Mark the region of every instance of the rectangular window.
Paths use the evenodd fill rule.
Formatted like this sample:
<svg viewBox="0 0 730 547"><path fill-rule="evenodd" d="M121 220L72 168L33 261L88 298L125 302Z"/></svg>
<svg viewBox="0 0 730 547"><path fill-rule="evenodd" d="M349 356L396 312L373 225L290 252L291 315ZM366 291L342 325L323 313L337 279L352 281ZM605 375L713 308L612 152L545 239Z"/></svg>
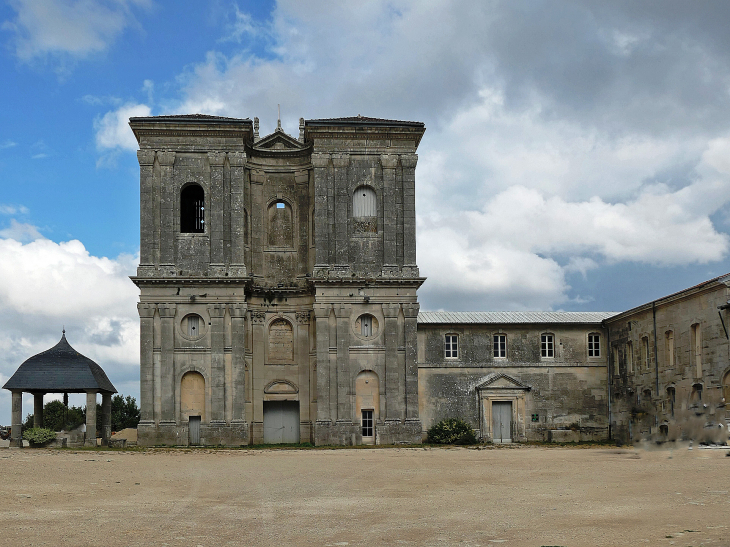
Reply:
<svg viewBox="0 0 730 547"><path fill-rule="evenodd" d="M648 369L649 367L649 342L648 337L642 337L642 353L641 357L643 366Z"/></svg>
<svg viewBox="0 0 730 547"><path fill-rule="evenodd" d="M445 335L445 358L458 358L458 335Z"/></svg>
<svg viewBox="0 0 730 547"><path fill-rule="evenodd" d="M361 336L372 337L372 320L371 316L367 315L363 315L360 319L361 319Z"/></svg>
<svg viewBox="0 0 730 547"><path fill-rule="evenodd" d="M506 358L506 334L495 334L493 337L493 356L496 358Z"/></svg>
<svg viewBox="0 0 730 547"><path fill-rule="evenodd" d="M665 366L670 370L674 365L674 336L673 331L667 331L665 334L665 357L666 361Z"/></svg>
<svg viewBox="0 0 730 547"><path fill-rule="evenodd" d="M362 437L373 437L374 433L373 418L373 410L362 410Z"/></svg>
<svg viewBox="0 0 730 547"><path fill-rule="evenodd" d="M693 324L691 327L691 350L693 362L695 369L695 378L702 378L702 349L701 328L701 324Z"/></svg>
<svg viewBox="0 0 730 547"><path fill-rule="evenodd" d="M588 334L588 357L600 357L600 334Z"/></svg>
<svg viewBox="0 0 730 547"><path fill-rule="evenodd" d="M541 334L541 357L546 358L554 358L554 346L553 335L549 334Z"/></svg>
<svg viewBox="0 0 730 547"><path fill-rule="evenodd" d="M627 371L629 374L633 373L634 367L634 356L633 343L628 341L626 350L627 354L626 358L627 360Z"/></svg>

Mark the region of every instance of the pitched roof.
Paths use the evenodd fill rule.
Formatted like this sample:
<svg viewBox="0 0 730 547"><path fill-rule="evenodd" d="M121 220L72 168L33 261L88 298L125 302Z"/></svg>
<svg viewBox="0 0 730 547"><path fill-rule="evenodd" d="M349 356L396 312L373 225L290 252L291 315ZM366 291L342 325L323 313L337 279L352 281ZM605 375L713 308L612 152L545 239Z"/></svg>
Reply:
<svg viewBox="0 0 730 547"><path fill-rule="evenodd" d="M67 341L64 333L56 346L29 358L23 363L3 387L4 389L31 392L60 393L66 392L73 393L83 392L87 390L96 390L101 392L118 393L109 380L101 367L95 362L76 351Z"/></svg>
<svg viewBox="0 0 730 547"><path fill-rule="evenodd" d="M619 312L554 312L532 311L525 312L513 311L465 312L433 312L423 311L418 314L418 324L527 324L570 323L574 324L583 323L599 324L604 320L615 315Z"/></svg>

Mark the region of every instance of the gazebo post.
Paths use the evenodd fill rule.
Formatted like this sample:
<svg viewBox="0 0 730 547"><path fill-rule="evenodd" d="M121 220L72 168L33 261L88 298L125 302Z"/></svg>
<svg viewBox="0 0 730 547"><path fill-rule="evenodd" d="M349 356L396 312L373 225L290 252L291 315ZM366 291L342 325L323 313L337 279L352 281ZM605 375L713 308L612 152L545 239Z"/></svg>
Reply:
<svg viewBox="0 0 730 547"><path fill-rule="evenodd" d="M43 412L44 408L43 401L44 393L34 392L34 421L33 428L43 428Z"/></svg>
<svg viewBox="0 0 730 547"><path fill-rule="evenodd" d="M22 448L23 444L22 435L22 425L23 421L22 416L22 391L12 390L12 397L11 434L12 435L11 446Z"/></svg>
<svg viewBox="0 0 730 547"><path fill-rule="evenodd" d="M97 391L88 391L86 394L86 433L85 446L96 446L96 399Z"/></svg>
<svg viewBox="0 0 730 547"><path fill-rule="evenodd" d="M111 393L107 392L102 392L102 429L101 433L102 443L103 446L108 446L111 435Z"/></svg>

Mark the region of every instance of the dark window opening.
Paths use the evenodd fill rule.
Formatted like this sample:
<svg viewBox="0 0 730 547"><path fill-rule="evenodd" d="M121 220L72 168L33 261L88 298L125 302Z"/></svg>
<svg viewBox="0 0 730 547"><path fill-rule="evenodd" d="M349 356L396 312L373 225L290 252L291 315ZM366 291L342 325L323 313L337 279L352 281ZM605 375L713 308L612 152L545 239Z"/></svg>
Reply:
<svg viewBox="0 0 730 547"><path fill-rule="evenodd" d="M199 185L195 184L187 187L181 192L181 210L180 229L182 233L204 233L205 220L204 219L204 191Z"/></svg>
<svg viewBox="0 0 730 547"><path fill-rule="evenodd" d="M373 414L373 410L362 410L362 437L374 437Z"/></svg>

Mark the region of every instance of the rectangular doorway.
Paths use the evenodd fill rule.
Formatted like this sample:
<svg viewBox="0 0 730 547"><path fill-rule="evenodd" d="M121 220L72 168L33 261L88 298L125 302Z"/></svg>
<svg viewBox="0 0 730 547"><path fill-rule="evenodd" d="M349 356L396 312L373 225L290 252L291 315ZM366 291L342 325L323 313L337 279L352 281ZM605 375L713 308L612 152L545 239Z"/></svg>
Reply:
<svg viewBox="0 0 730 547"><path fill-rule="evenodd" d="M263 408L264 436L264 444L270 444L299 443L299 434L300 410L298 401L263 401Z"/></svg>
<svg viewBox="0 0 730 547"><path fill-rule="evenodd" d="M508 401L496 401L492 403L492 438L494 443L508 443L512 442L511 435L512 411L512 402Z"/></svg>
<svg viewBox="0 0 730 547"><path fill-rule="evenodd" d="M362 440L363 444L374 444L375 440L374 435L373 410L361 410Z"/></svg>
<svg viewBox="0 0 730 547"><path fill-rule="evenodd" d="M201 416L189 416L189 445L200 445L200 432Z"/></svg>

